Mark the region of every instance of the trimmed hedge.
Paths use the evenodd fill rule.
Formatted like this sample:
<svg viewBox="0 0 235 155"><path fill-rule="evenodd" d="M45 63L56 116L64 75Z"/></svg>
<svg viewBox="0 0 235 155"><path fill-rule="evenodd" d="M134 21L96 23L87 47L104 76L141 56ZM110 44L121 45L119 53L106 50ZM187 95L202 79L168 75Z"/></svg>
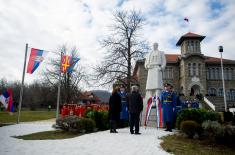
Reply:
<svg viewBox="0 0 235 155"><path fill-rule="evenodd" d="M221 118L219 114L220 113L204 110L206 109L184 109L178 113L177 116L176 126L179 130L180 128L180 126L181 122L189 120L190 120L197 122L200 126L204 121L208 120L221 122Z"/></svg>
<svg viewBox="0 0 235 155"><path fill-rule="evenodd" d="M71 132L77 132L81 133L88 132L86 133L91 132L93 132L94 131L96 126L94 121L92 119L88 118L80 118L76 116L65 116L67 117L57 119L56 122L56 123L59 127L60 128L63 130Z"/></svg>
<svg viewBox="0 0 235 155"><path fill-rule="evenodd" d="M185 121L183 121L180 126L180 130L188 136L188 138L192 139L197 131L198 127L200 126L197 122L189 120Z"/></svg>
<svg viewBox="0 0 235 155"><path fill-rule="evenodd" d="M105 130L109 129L109 120L108 111L100 111L89 109L85 112L85 117L88 118L89 118L95 121L96 125L96 126L98 129L99 130Z"/></svg>

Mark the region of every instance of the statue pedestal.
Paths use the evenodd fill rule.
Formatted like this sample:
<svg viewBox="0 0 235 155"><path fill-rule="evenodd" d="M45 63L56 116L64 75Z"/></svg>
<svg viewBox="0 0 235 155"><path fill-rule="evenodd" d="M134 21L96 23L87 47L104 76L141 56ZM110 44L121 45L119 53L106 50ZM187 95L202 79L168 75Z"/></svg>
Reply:
<svg viewBox="0 0 235 155"><path fill-rule="evenodd" d="M156 108L152 108L149 118L148 122L147 123L147 127L157 127L156 112ZM141 126L144 126L145 119L146 115L147 103L148 99L146 98L144 98L143 101L143 110L141 118L142 118L141 121Z"/></svg>

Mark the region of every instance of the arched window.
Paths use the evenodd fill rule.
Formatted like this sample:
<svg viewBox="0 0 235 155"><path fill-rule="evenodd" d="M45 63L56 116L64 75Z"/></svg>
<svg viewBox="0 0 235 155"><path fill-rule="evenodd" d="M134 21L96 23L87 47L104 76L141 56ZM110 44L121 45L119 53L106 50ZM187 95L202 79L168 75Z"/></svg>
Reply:
<svg viewBox="0 0 235 155"><path fill-rule="evenodd" d="M217 92L215 88L210 88L209 91L209 95L212 96L216 96L217 94Z"/></svg>
<svg viewBox="0 0 235 155"><path fill-rule="evenodd" d="M218 92L218 96L223 96L223 88L219 88Z"/></svg>
<svg viewBox="0 0 235 155"><path fill-rule="evenodd" d="M196 76L196 63L193 63L193 76Z"/></svg>

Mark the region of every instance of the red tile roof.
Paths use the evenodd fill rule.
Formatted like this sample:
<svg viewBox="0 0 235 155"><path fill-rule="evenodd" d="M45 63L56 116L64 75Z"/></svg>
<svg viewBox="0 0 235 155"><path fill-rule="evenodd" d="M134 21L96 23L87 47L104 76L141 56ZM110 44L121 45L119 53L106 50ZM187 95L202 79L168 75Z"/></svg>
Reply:
<svg viewBox="0 0 235 155"><path fill-rule="evenodd" d="M189 32L184 35L182 36L181 37L176 44L176 46L180 46L183 41L187 38L188 39L199 39L201 41L206 37L204 36Z"/></svg>
<svg viewBox="0 0 235 155"><path fill-rule="evenodd" d="M220 63L221 59L220 61L220 58L212 57L206 57L208 58L204 61L207 63ZM235 64L235 60L223 59L223 63L230 63Z"/></svg>
<svg viewBox="0 0 235 155"><path fill-rule="evenodd" d="M177 54L165 54L166 58L166 60L168 63L171 62L178 62L178 57L181 55Z"/></svg>

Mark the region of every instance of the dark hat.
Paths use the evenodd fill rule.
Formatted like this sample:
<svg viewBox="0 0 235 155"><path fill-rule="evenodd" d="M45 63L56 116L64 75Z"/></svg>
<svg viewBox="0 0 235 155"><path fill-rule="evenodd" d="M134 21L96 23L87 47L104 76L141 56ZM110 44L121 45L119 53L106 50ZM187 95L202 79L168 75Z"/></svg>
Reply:
<svg viewBox="0 0 235 155"><path fill-rule="evenodd" d="M168 83L166 83L165 82L164 87L172 86Z"/></svg>

